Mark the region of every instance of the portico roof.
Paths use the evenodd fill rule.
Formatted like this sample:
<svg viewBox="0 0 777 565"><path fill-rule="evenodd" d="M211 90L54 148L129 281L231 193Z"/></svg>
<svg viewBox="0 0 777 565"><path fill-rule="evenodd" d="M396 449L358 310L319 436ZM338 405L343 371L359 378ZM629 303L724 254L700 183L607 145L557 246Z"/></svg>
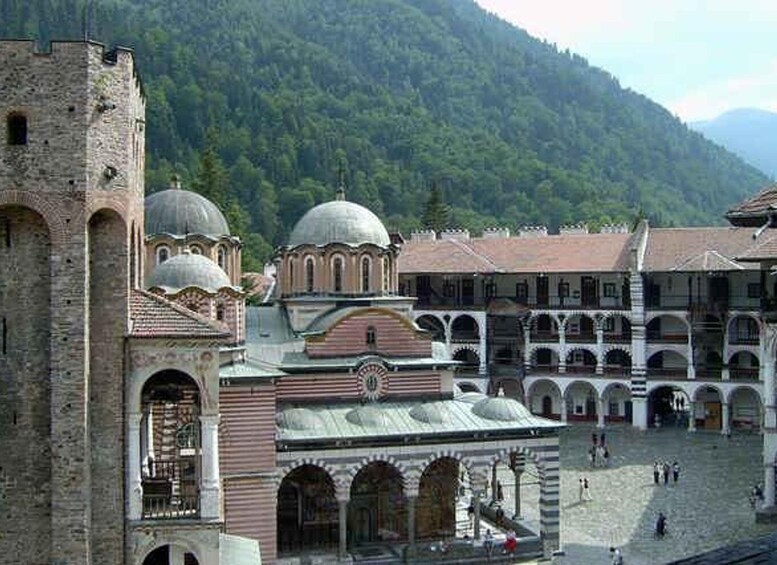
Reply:
<svg viewBox="0 0 777 565"><path fill-rule="evenodd" d="M485 397L474 404L458 398L426 402L414 401L400 401L363 403L351 403L286 407L286 411L293 412L293 425L282 409L278 414L277 439L281 444L318 443L383 439L395 441L403 436L428 437L450 436L471 437L476 434L482 437L483 433L498 435L504 434L534 436L557 432L564 424L536 416L515 400L502 397ZM309 418L303 418L299 411L307 411ZM311 426L299 425L307 420Z"/></svg>

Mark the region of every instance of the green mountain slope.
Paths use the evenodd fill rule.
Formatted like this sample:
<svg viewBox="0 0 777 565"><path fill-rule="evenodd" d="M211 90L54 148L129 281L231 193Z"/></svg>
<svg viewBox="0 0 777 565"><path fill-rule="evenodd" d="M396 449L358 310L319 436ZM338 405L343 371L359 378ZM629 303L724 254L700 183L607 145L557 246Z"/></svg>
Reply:
<svg viewBox="0 0 777 565"><path fill-rule="evenodd" d="M269 244L279 244L302 213L315 203L331 198L341 164L345 169L349 198L373 208L392 227L406 231L418 225L432 184L440 185L454 224L477 229L486 225L540 223L552 226L583 220L595 223L632 219L639 210L658 224L697 224L717 222L727 207L766 183L767 177L685 127L662 108L641 95L622 89L608 73L589 66L584 59L539 41L481 10L469 0L96 0L91 11L91 37L135 47L148 96L148 189L159 190L175 170L231 211L231 219L249 241L249 256L265 255ZM4 0L0 5L0 36L35 36L42 40L81 36L81 0Z"/></svg>

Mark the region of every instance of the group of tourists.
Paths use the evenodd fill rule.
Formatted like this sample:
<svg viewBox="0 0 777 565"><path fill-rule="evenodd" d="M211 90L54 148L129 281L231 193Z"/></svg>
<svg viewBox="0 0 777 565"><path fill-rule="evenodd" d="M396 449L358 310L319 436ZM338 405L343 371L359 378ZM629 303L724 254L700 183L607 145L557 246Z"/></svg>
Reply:
<svg viewBox="0 0 777 565"><path fill-rule="evenodd" d="M589 478L585 477L581 477L579 480L579 502L589 501L593 500L590 490Z"/></svg>
<svg viewBox="0 0 777 565"><path fill-rule="evenodd" d="M653 466L653 476L654 484L659 485L663 477L663 484L666 485L669 483L669 477L671 472L674 484L678 482L680 471L679 463L675 460L671 464L667 461L655 460Z"/></svg>
<svg viewBox="0 0 777 565"><path fill-rule="evenodd" d="M516 535L513 530L509 530L502 545L502 555L514 555L518 544ZM490 529L487 529L484 538L483 544L486 554L490 560L493 555L494 549L496 544L494 538Z"/></svg>
<svg viewBox="0 0 777 565"><path fill-rule="evenodd" d="M592 434L592 444L588 451L588 458L591 467L608 467L610 455L609 449L605 442L605 434L603 431L597 439L597 435L594 431Z"/></svg>

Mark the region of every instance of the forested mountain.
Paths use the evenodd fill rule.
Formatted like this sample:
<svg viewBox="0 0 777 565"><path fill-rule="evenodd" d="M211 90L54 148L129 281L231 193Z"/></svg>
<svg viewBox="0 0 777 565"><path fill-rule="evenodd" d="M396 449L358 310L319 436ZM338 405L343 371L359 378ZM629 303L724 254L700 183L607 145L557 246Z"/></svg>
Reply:
<svg viewBox="0 0 777 565"><path fill-rule="evenodd" d="M332 198L340 167L344 168L349 198L372 208L392 228L406 231L418 225L433 185L450 207L449 222L476 230L486 225L559 224L586 220L592 224L629 219L642 212L655 224L695 224L717 222L728 206L768 182L765 176L687 128L664 109L639 94L621 88L613 77L570 52L561 52L483 11L471 0L89 0L90 37L135 48L148 99L148 191L163 189L174 171L225 207L247 241L249 269L276 244L282 243L293 224L311 205ZM0 0L0 37L82 38L82 0Z"/></svg>
<svg viewBox="0 0 777 565"><path fill-rule="evenodd" d="M777 113L754 108L739 108L725 113L712 120L692 123L689 126L719 144L741 157L747 162L763 171L772 177L777 179Z"/></svg>

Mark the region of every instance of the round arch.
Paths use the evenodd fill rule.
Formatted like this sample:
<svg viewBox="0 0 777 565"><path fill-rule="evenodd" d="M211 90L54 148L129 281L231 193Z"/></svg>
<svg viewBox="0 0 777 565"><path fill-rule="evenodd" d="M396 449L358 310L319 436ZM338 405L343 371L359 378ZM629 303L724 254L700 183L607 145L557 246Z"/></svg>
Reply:
<svg viewBox="0 0 777 565"><path fill-rule="evenodd" d="M176 565L181 562L187 565L199 565L203 562L198 558L198 552L190 547L189 543L185 543L175 542L163 542L147 553L142 561L142 565ZM178 560L183 559L183 561Z"/></svg>
<svg viewBox="0 0 777 565"><path fill-rule="evenodd" d="M648 376L671 378L685 378L688 370L688 359L684 354L672 349L662 349L651 354L646 363Z"/></svg>
<svg viewBox="0 0 777 565"><path fill-rule="evenodd" d="M478 321L472 316L468 314L458 314L450 321L451 337L452 341L465 341L480 340L480 327Z"/></svg>
<svg viewBox="0 0 777 565"><path fill-rule="evenodd" d="M729 372L729 376L732 381L757 381L759 378L760 362L756 354L746 350L741 350L733 353L728 360Z"/></svg>
<svg viewBox="0 0 777 565"><path fill-rule="evenodd" d="M420 476L418 484L418 495L416 505L416 533L417 539L443 539L455 537L457 520L456 511L456 503L460 488L466 481L459 481L467 473L466 468L458 459L448 456L435 458L425 466Z"/></svg>
<svg viewBox="0 0 777 565"><path fill-rule="evenodd" d="M601 398L603 399L605 408L605 422L632 422L632 394L629 386L624 383L609 383L601 392Z"/></svg>
<svg viewBox="0 0 777 565"><path fill-rule="evenodd" d="M730 344L749 345L757 345L760 339L761 323L757 316L749 313L738 313L730 318L726 324L726 330Z"/></svg>
<svg viewBox="0 0 777 565"><path fill-rule="evenodd" d="M647 392L648 416L648 426L653 427L685 427L691 417L692 401L691 395L682 387L669 384L659 384L651 387Z"/></svg>
<svg viewBox="0 0 777 565"><path fill-rule="evenodd" d="M597 358L596 351L592 348L587 347L580 345L576 345L569 349L566 356L566 370L570 373L594 373L597 365Z"/></svg>
<svg viewBox="0 0 777 565"><path fill-rule="evenodd" d="M742 430L758 430L761 424L763 409L763 405L761 397L758 391L752 387L740 385L731 389L728 393L726 400L730 406L730 411L731 427Z"/></svg>
<svg viewBox="0 0 777 565"><path fill-rule="evenodd" d="M694 417L698 426L709 430L719 430L723 428L723 417L722 404L725 398L723 391L715 385L705 384L696 387L693 392L694 410Z"/></svg>
<svg viewBox="0 0 777 565"><path fill-rule="evenodd" d="M568 420L577 421L595 421L597 417L598 405L598 394L594 385L584 380L575 380L567 385L564 391L564 408L567 412L567 416Z"/></svg>
<svg viewBox="0 0 777 565"><path fill-rule="evenodd" d="M360 468L353 478L350 489L350 501L348 507L348 530L351 543L357 544L384 541L402 541L407 539L407 531L406 506L403 475L398 468L389 462L375 459Z"/></svg>
<svg viewBox="0 0 777 565"><path fill-rule="evenodd" d="M432 333L432 339L435 341L445 342L446 340L445 323L438 317L432 314L423 314L414 318L414 322L422 329Z"/></svg>
<svg viewBox="0 0 777 565"><path fill-rule="evenodd" d="M338 546L339 516L335 481L326 469L312 464L304 463L292 469L284 476L279 485L277 499L277 545L279 553L295 553L317 548Z"/></svg>

